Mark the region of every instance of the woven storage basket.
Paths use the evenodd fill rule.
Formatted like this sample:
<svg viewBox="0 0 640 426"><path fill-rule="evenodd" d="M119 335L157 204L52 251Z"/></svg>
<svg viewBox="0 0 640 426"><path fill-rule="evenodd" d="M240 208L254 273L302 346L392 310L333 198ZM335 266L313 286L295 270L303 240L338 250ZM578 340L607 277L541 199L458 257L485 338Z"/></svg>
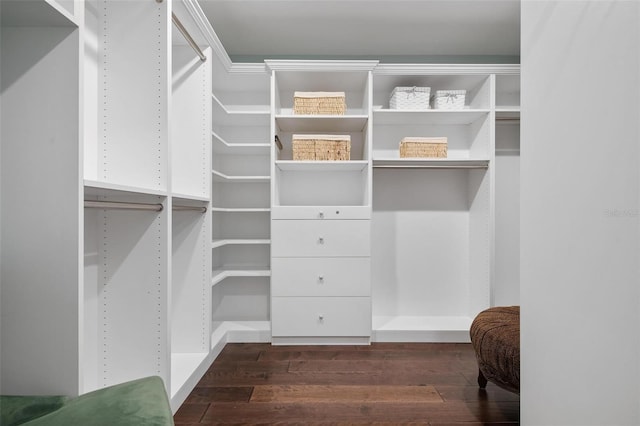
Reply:
<svg viewBox="0 0 640 426"><path fill-rule="evenodd" d="M390 109L415 110L424 110L430 108L430 87L418 87L415 86L411 87L395 87L392 92L389 103Z"/></svg>
<svg viewBox="0 0 640 426"><path fill-rule="evenodd" d="M455 110L464 109L465 105L466 90L437 90L434 99L434 109L450 109Z"/></svg>
<svg viewBox="0 0 640 426"><path fill-rule="evenodd" d="M293 135L292 137L293 160L315 160L319 161L330 160L350 160L350 135Z"/></svg>
<svg viewBox="0 0 640 426"><path fill-rule="evenodd" d="M296 91L294 94L294 114L315 115L344 115L346 110L345 92L300 92Z"/></svg>
<svg viewBox="0 0 640 426"><path fill-rule="evenodd" d="M400 158L447 158L447 137L404 137L400 143Z"/></svg>

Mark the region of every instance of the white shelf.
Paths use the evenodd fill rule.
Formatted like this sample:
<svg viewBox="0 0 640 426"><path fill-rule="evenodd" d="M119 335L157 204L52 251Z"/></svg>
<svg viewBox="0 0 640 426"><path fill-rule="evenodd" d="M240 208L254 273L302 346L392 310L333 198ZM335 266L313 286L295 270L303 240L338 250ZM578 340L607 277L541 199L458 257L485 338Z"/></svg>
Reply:
<svg viewBox="0 0 640 426"><path fill-rule="evenodd" d="M147 188L103 182L85 179L84 182L85 195L113 195L113 193L119 193L138 194L147 195L168 196L167 191L161 190L156 190Z"/></svg>
<svg viewBox="0 0 640 426"><path fill-rule="evenodd" d="M445 169L458 169L475 168L486 169L489 165L489 159L458 159L436 158L429 159L421 158L379 158L373 160L373 168L431 168L436 169L440 168Z"/></svg>
<svg viewBox="0 0 640 426"><path fill-rule="evenodd" d="M263 208L259 207L253 208L235 208L215 207L211 207L211 211L222 212L236 213L240 213L247 212L245 213L256 212L270 212L271 208Z"/></svg>
<svg viewBox="0 0 640 426"><path fill-rule="evenodd" d="M248 267L246 267L217 269L213 271L212 280L211 286L214 286L222 281L227 278L232 277L271 277L271 272L269 268L264 266Z"/></svg>
<svg viewBox="0 0 640 426"><path fill-rule="evenodd" d="M368 115L275 115L277 127L283 132L360 132L366 127Z"/></svg>
<svg viewBox="0 0 640 426"><path fill-rule="evenodd" d="M213 181L222 183L237 182L254 183L267 182L270 180L270 176L267 175L263 176L244 176L246 175L235 176L227 175L216 170L212 170L213 177Z"/></svg>
<svg viewBox="0 0 640 426"><path fill-rule="evenodd" d="M225 321L223 322L214 322L212 325L211 346L214 353L223 347L227 343L267 343L271 341L271 326L270 321Z"/></svg>
<svg viewBox="0 0 640 426"><path fill-rule="evenodd" d="M230 126L254 125L260 125L269 126L270 112L267 108L263 109L232 109L222 104L216 96L212 94L212 100L214 121L219 125L222 124Z"/></svg>
<svg viewBox="0 0 640 426"><path fill-rule="evenodd" d="M375 109L373 118L375 125L404 125L427 124L456 125L465 125L470 124L480 119L487 117L490 111L486 109L443 110L432 109L426 110L407 110L385 109Z"/></svg>
<svg viewBox="0 0 640 426"><path fill-rule="evenodd" d="M222 103L215 94L211 94L213 102L214 100L214 105L216 105L221 109L227 114L232 115L236 114L237 115L265 116L268 117L270 114L269 106L265 105L263 108L257 109L254 107L240 108L236 108L230 107Z"/></svg>
<svg viewBox="0 0 640 426"><path fill-rule="evenodd" d="M229 245L267 245L271 243L271 239L219 239L214 241L213 239L211 247L213 248L217 248Z"/></svg>
<svg viewBox="0 0 640 426"><path fill-rule="evenodd" d="M361 171L368 166L368 161L364 160L336 161L302 161L280 160L275 162L277 168L282 171L320 171L324 172L353 171Z"/></svg>
<svg viewBox="0 0 640 426"><path fill-rule="evenodd" d="M210 198L201 196L187 194L175 193L175 192L171 194L174 201L191 201L204 202L208 202Z"/></svg>
<svg viewBox="0 0 640 426"><path fill-rule="evenodd" d="M230 143L215 132L212 132L212 136L214 140L213 147L213 151L215 154L226 155L268 155L271 145L268 143Z"/></svg>
<svg viewBox="0 0 640 426"><path fill-rule="evenodd" d="M465 343L470 341L469 335L469 331L473 318L465 316L373 316L373 324L372 341L379 342L456 342Z"/></svg>

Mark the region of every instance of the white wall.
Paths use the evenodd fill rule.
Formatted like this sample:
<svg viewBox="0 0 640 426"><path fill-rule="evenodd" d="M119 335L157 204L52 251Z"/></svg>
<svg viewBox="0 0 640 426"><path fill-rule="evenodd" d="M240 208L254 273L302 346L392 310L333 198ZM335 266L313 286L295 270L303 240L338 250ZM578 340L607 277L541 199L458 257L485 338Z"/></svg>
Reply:
<svg viewBox="0 0 640 426"><path fill-rule="evenodd" d="M640 1L563 1L523 0L522 5L522 103L521 212L522 388L521 393L522 423L528 425L640 425L640 303L639 241L640 31Z"/></svg>

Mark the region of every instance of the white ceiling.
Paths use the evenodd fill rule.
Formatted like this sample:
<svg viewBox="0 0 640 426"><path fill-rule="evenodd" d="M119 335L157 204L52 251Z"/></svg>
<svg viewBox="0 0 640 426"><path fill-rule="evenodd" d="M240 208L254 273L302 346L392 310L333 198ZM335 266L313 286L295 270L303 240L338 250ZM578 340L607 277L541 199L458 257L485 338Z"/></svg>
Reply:
<svg viewBox="0 0 640 426"><path fill-rule="evenodd" d="M423 58L427 61L437 57L448 59L459 57L459 61L465 61L465 57L485 57L496 62L511 62L520 60L520 0L198 0L200 4L225 48L234 61L244 61L298 57L303 58L315 57L334 58L350 57L355 59L365 57L390 60L406 58Z"/></svg>

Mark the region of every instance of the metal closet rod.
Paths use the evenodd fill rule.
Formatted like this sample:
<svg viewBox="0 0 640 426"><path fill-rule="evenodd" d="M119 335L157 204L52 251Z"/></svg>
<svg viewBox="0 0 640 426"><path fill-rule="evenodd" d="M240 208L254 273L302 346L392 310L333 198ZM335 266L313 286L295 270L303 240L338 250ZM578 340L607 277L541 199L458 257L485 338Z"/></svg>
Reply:
<svg viewBox="0 0 640 426"><path fill-rule="evenodd" d="M206 213L207 209L206 207L198 206L191 206L177 205L173 205L172 209L175 211L197 211L202 213Z"/></svg>
<svg viewBox="0 0 640 426"><path fill-rule="evenodd" d="M132 210L137 210L154 211L159 212L163 210L163 204L136 203L120 202L102 201L84 200L84 208L109 209ZM207 211L206 207L175 205L171 208L176 211L196 211L204 213Z"/></svg>
<svg viewBox="0 0 640 426"><path fill-rule="evenodd" d="M200 57L201 61L205 62L207 58L186 29L176 15L172 11L172 22L184 37L188 43L197 54Z"/></svg>
<svg viewBox="0 0 640 426"><path fill-rule="evenodd" d="M424 164L426 165L373 165L373 168L388 169L449 169L453 170L458 169L488 169L488 165L458 165L454 166L446 165L430 165Z"/></svg>
<svg viewBox="0 0 640 426"><path fill-rule="evenodd" d="M100 201L84 200L84 208L109 209L132 210L138 210L155 211L159 212L163 210L163 204L136 203L122 202Z"/></svg>

